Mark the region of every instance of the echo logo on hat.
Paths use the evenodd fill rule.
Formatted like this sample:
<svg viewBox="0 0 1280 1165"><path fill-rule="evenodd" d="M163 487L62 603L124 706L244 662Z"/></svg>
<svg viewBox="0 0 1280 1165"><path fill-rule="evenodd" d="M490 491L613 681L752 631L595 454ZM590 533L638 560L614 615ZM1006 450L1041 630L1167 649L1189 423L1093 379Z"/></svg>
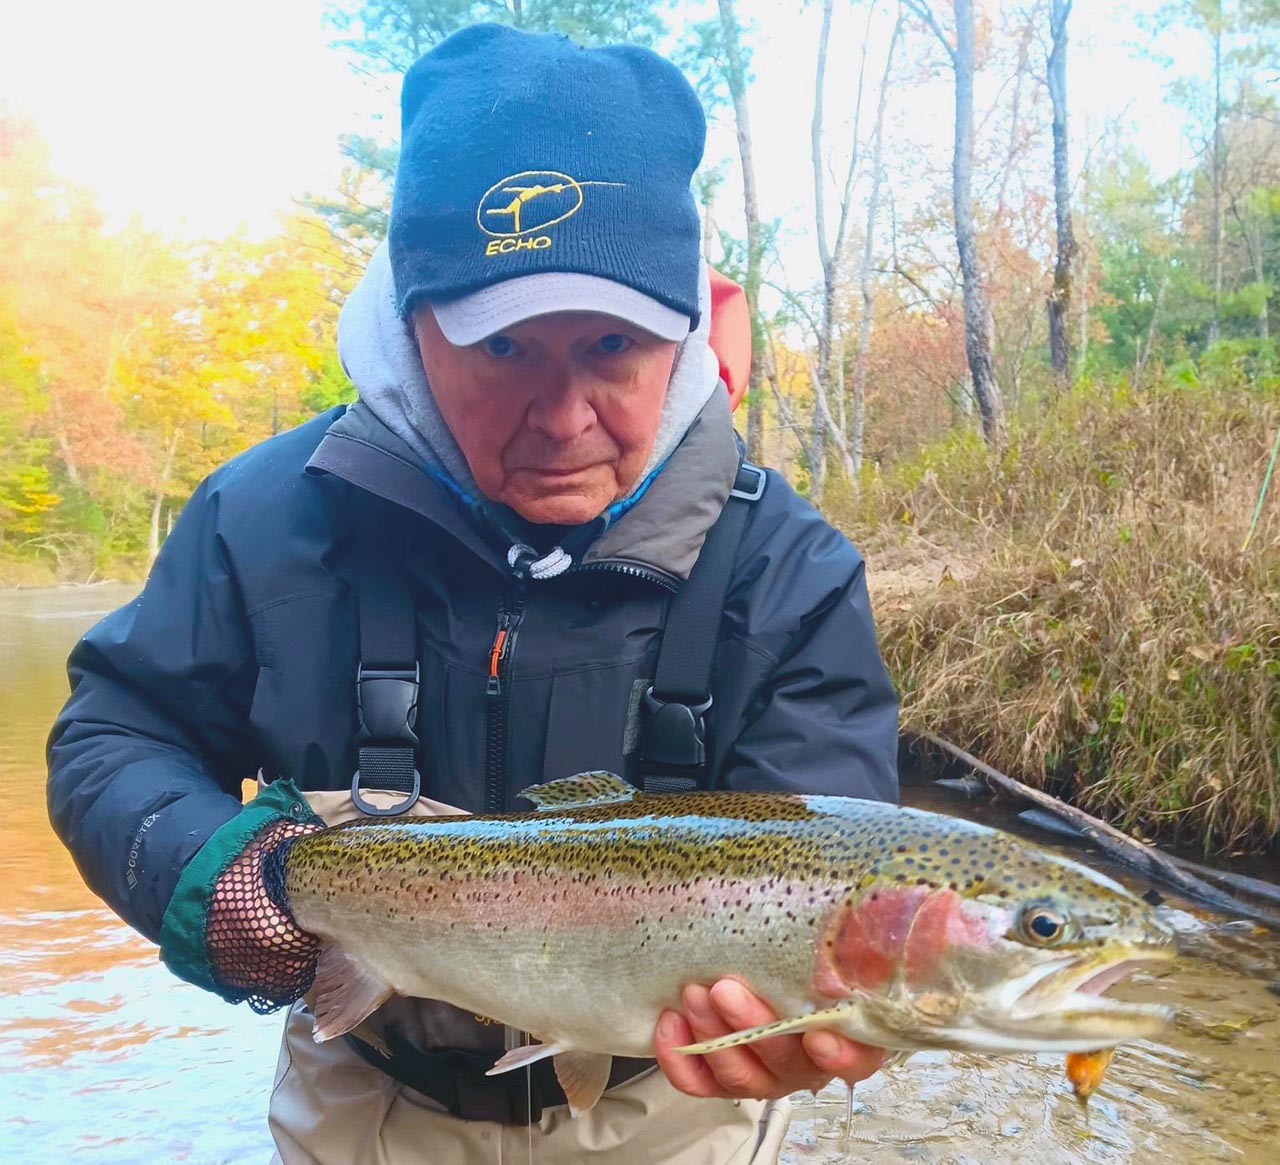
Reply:
<svg viewBox="0 0 1280 1165"><path fill-rule="evenodd" d="M476 219L479 229L491 238L485 249L486 257L526 250L540 250L552 246L551 235L539 234L575 215L584 203L584 186L625 186L625 183L590 180L580 182L568 174L547 170L529 170L510 175L493 184L484 194L477 206Z"/></svg>

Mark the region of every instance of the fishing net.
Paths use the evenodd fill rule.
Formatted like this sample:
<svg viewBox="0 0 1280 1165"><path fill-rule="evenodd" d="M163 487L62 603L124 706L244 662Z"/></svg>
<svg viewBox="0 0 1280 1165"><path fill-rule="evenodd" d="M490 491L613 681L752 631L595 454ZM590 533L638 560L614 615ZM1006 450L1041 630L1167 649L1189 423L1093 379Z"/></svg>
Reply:
<svg viewBox="0 0 1280 1165"><path fill-rule="evenodd" d="M231 1002L247 1001L254 1010L265 1012L293 1003L311 986L318 954L318 941L293 923L283 892L284 857L294 841L324 826L295 786L286 779L266 785L241 811L215 830L184 867L165 914L160 935L160 957L176 975Z"/></svg>
<svg viewBox="0 0 1280 1165"><path fill-rule="evenodd" d="M320 822L280 818L263 828L221 874L214 885L207 916L206 942L211 970L226 992L247 1000L254 1011L270 1011L299 999L311 985L319 952L319 939L300 928L269 892L264 878L264 861L271 857L276 868L290 841L321 828Z"/></svg>

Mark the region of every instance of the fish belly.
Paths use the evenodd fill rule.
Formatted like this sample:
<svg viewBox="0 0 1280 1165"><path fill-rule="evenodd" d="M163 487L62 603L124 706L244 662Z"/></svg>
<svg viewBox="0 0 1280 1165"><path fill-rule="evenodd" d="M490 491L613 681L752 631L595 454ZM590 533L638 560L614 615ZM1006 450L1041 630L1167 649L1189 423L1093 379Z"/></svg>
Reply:
<svg viewBox="0 0 1280 1165"><path fill-rule="evenodd" d="M332 895L293 905L301 925L338 943L403 995L440 1000L578 1050L629 1056L652 1055L652 1033L662 1009L679 1006L681 987L730 975L741 979L785 1016L813 1009L814 934L820 922L774 906L761 886L687 883L663 887L584 881L571 886L549 879L542 881L525 876L515 881L466 879L451 887L444 877L426 905L375 893Z"/></svg>

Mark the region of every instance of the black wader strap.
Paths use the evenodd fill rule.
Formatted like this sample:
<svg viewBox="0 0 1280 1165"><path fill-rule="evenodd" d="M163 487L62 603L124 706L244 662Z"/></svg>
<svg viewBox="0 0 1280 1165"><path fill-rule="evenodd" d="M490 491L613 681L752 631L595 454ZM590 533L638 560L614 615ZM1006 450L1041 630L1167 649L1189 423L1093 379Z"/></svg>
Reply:
<svg viewBox="0 0 1280 1165"><path fill-rule="evenodd" d="M555 1076L551 1058L533 1063L527 1072L518 1069L491 1077L484 1074L494 1064L495 1054L452 1049L426 1052L415 1047L392 1027L383 1034L389 1056L354 1035L345 1036L350 1046L367 1062L394 1079L442 1105L452 1116L467 1120L492 1121L509 1125L526 1125L538 1122L544 1108L568 1103ZM654 1061L615 1057L607 1087L614 1087L654 1065Z"/></svg>
<svg viewBox="0 0 1280 1165"><path fill-rule="evenodd" d="M705 715L712 705L710 686L715 650L732 569L750 506L763 494L767 477L762 469L744 461L720 516L711 528L692 571L671 602L663 632L654 681L644 696L645 711L640 744L640 768L645 793L685 792L708 786L705 747Z"/></svg>
<svg viewBox="0 0 1280 1165"><path fill-rule="evenodd" d="M421 782L416 760L418 739L414 729L417 719L420 679L417 657L415 611L407 573L394 554L395 539L391 538L381 511L366 494L355 507L360 657L356 680L358 767L351 781L351 799L362 812L374 816L391 816L406 811L419 797ZM391 791L404 794L404 800L384 809L371 804L362 794L362 789Z"/></svg>

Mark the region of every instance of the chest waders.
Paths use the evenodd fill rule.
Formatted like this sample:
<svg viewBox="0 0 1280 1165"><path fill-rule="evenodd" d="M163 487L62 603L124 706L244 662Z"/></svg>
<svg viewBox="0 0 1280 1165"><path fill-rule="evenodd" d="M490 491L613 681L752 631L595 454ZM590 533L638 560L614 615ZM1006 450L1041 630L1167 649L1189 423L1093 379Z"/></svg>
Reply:
<svg viewBox="0 0 1280 1165"><path fill-rule="evenodd" d="M764 470L745 462L740 465L732 491L708 534L690 576L678 589L668 609L652 685L645 691L639 748L642 788L645 793L687 792L711 787L705 748L705 717L712 705L711 674L730 576L750 506L762 496L766 481ZM398 815L417 800L421 789L415 730L420 684L413 600L405 572L395 569L391 549L375 535L379 523L357 515L359 659L356 681L358 767L351 784L351 799L362 812L374 817ZM455 1117L521 1126L539 1121L543 1108L567 1103L549 1058L532 1065L528 1083L519 1072L486 1077L494 1054L456 1049L420 1050L391 1027L384 1034L388 1055L350 1033L344 1038L364 1060L401 1083L436 1101ZM615 1057L608 1087L614 1087L654 1065L652 1060ZM403 800L380 809L363 796L363 788L403 793Z"/></svg>

